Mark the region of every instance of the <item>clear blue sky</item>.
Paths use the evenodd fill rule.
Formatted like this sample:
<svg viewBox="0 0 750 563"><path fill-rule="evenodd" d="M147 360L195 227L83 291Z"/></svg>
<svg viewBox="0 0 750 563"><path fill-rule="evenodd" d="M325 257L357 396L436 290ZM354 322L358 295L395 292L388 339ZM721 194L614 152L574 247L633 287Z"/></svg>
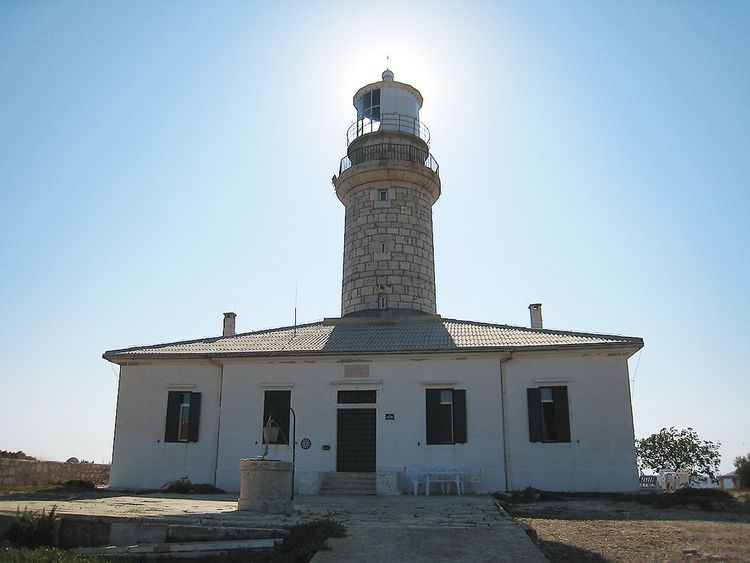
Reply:
<svg viewBox="0 0 750 563"><path fill-rule="evenodd" d="M636 432L641 437L667 426L693 426L703 438L722 441L723 470L729 470L734 456L750 451L749 427L750 205L750 2L383 2L376 4L321 2L4 2L0 9L0 447L52 459L110 460L117 376L100 354L108 349L219 334L222 312L236 310L239 331L291 324L296 285L301 322L339 315L344 212L329 181L345 151L345 132L354 115L350 97L362 85L377 80L389 56L396 78L418 87L426 98L421 117L432 129L432 149L441 166L443 196L434 208L438 309L446 317L528 325L528 302L543 302L546 327L643 336L647 347L631 361Z"/></svg>

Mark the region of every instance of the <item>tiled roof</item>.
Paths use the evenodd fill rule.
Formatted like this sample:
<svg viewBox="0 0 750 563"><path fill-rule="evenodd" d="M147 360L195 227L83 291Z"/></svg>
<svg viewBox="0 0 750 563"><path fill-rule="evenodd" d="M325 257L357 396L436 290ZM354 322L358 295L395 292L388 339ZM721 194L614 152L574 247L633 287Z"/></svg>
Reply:
<svg viewBox="0 0 750 563"><path fill-rule="evenodd" d="M640 338L519 327L431 317L392 320L376 319L333 319L310 324L244 333L229 337L216 337L107 351L102 357L112 361L131 359L210 357L237 357L373 353L495 351L570 349L613 347L641 349L643 342Z"/></svg>

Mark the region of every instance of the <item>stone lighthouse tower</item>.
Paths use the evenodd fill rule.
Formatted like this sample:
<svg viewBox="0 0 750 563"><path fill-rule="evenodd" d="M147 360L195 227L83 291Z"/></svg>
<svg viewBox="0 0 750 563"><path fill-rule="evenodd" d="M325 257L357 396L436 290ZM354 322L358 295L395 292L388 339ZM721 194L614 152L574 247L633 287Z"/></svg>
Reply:
<svg viewBox="0 0 750 563"><path fill-rule="evenodd" d="M436 301L432 217L432 207L442 192L438 164L429 152L430 135L427 127L420 120L419 111L424 101L420 92L410 85L395 81L393 72L386 70L382 75L382 80L362 87L355 94L353 100L357 115L347 134L347 154L341 161L339 174L333 178L336 194L345 207L345 223L342 292L342 316L391 316L421 314L436 314Z"/></svg>

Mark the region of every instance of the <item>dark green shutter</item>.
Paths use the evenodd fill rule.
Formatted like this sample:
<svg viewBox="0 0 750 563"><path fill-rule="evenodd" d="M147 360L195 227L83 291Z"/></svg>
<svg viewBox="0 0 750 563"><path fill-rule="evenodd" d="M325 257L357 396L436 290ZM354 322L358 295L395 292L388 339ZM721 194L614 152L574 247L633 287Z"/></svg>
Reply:
<svg viewBox="0 0 750 563"><path fill-rule="evenodd" d="M433 444L440 443L441 438L440 411L440 389L426 389L426 444Z"/></svg>
<svg viewBox="0 0 750 563"><path fill-rule="evenodd" d="M198 442L199 433L201 398L201 393L191 393L190 404L188 427L188 442Z"/></svg>
<svg viewBox="0 0 750 563"><path fill-rule="evenodd" d="M167 411L164 442L178 442L179 410L181 392L170 391L168 394Z"/></svg>
<svg viewBox="0 0 750 563"><path fill-rule="evenodd" d="M542 441L542 417L541 396L540 389L536 388L529 388L527 391L529 428L529 437L531 442L538 442Z"/></svg>
<svg viewBox="0 0 750 563"><path fill-rule="evenodd" d="M563 386L554 386L552 390L555 407L555 413L557 433L557 442L571 442L569 415L567 387Z"/></svg>
<svg viewBox="0 0 750 563"><path fill-rule="evenodd" d="M453 433L454 443L467 443L466 404L466 390L453 390Z"/></svg>

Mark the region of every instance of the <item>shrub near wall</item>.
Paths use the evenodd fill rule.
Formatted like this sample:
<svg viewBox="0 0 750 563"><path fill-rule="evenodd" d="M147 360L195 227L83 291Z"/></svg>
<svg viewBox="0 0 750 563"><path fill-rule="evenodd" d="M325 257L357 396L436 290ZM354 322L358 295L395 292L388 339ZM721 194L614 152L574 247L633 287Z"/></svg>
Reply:
<svg viewBox="0 0 750 563"><path fill-rule="evenodd" d="M105 485L109 483L110 464L79 464L45 461L29 461L0 458L0 485L36 485L40 484L62 482L70 480L86 480L98 485Z"/></svg>

